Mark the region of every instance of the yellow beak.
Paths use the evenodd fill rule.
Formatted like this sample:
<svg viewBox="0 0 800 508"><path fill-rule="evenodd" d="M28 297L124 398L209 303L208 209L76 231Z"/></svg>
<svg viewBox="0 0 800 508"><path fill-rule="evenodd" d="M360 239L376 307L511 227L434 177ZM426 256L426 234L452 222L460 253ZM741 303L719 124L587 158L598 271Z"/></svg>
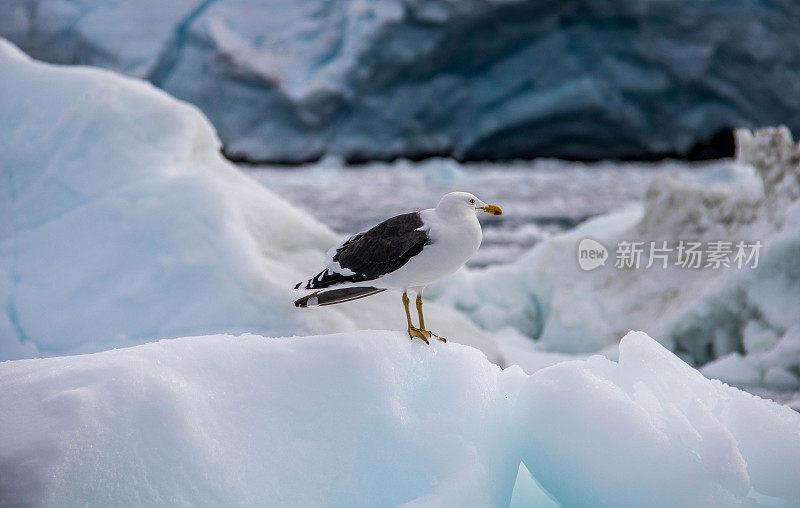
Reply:
<svg viewBox="0 0 800 508"><path fill-rule="evenodd" d="M478 208L480 209L487 213L490 213L494 215L502 215L502 212L503 213L501 208L495 205L486 205L488 206Z"/></svg>

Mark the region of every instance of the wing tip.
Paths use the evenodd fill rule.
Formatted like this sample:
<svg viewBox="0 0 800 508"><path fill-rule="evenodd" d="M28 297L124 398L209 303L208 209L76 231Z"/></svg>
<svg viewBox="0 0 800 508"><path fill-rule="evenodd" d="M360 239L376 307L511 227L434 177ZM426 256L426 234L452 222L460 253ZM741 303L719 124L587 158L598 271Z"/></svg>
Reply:
<svg viewBox="0 0 800 508"><path fill-rule="evenodd" d="M302 308L332 305L366 297L386 290L385 288L365 287L350 287L316 292L298 299L294 303L296 307Z"/></svg>
<svg viewBox="0 0 800 508"><path fill-rule="evenodd" d="M319 298L313 295L310 295L299 299L294 302L294 305L299 308L303 308L319 306Z"/></svg>
<svg viewBox="0 0 800 508"><path fill-rule="evenodd" d="M318 296L320 292L319 291L314 293L307 295L294 301L294 305L299 308L305 308L310 307L319 306L319 300Z"/></svg>

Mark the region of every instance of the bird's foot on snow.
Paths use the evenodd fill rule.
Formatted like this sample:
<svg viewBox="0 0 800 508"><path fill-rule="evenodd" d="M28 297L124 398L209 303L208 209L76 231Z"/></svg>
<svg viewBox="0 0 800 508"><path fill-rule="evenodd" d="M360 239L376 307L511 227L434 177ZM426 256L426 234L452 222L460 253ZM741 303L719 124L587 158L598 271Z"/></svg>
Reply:
<svg viewBox="0 0 800 508"><path fill-rule="evenodd" d="M429 344L429 339L431 336L431 332L424 330L419 329L415 327L409 327L408 332L411 339L418 338L422 340L427 344Z"/></svg>
<svg viewBox="0 0 800 508"><path fill-rule="evenodd" d="M435 338L444 343L447 343L447 339L443 337L437 335L428 330L420 329L415 327L411 327L407 330L411 339L418 338L422 340L427 344L430 344L429 339Z"/></svg>

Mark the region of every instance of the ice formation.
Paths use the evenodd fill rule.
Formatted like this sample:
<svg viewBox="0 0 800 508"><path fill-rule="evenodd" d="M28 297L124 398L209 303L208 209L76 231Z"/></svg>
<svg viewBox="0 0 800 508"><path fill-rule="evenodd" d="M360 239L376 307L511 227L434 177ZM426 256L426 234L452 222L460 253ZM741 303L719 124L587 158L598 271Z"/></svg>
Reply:
<svg viewBox="0 0 800 508"><path fill-rule="evenodd" d="M789 127L800 129L799 78L793 70L800 66L800 34L795 26L800 13L794 0L733 0L724 2L629 0L610 2L603 0L543 3L536 0L347 0L174 0L69 2L62 0L1 0L0 36L5 36L36 57L55 62L97 65L149 80L175 96L198 105L213 122L230 152L258 159L302 162L328 153L356 159L445 154L474 159L538 155L589 158L685 151L721 130L793 122Z"/></svg>
<svg viewBox="0 0 800 508"><path fill-rule="evenodd" d="M31 61L6 41L0 40L0 139L0 276L0 360L102 350L188 334L257 332L268 335L307 334L370 328L404 329L405 320L399 296L389 294L334 308L300 312L293 307L293 284L314 271L337 239L329 229L237 170L219 154L219 142L211 125L195 107L177 101L148 83L96 69L54 66ZM443 335L477 345L496 361L500 359L492 342L465 318L455 312L432 305L428 317Z"/></svg>
<svg viewBox="0 0 800 508"><path fill-rule="evenodd" d="M507 506L513 495L515 504L527 507L546 498L541 488L562 506L787 506L800 504L800 413L706 378L643 333L632 332L622 340L618 364L600 357L558 364L528 376L515 366L502 370L474 349L463 345L411 342L400 332L361 331L327 336L280 338L221 335L176 339L88 355L13 361L0 364L0 413L4 417L0 439L0 497L11 505L372 506Z"/></svg>
<svg viewBox="0 0 800 508"><path fill-rule="evenodd" d="M471 315L481 326L494 331L510 325L535 340L542 349L570 353L592 353L614 344L630 328L645 330L692 364L701 365L716 359L706 372L740 386L796 391L800 388L800 339L797 319L800 300L800 149L786 128L769 128L753 132L738 130L738 163L754 172L754 177L734 184L690 185L661 177L652 183L644 204L594 219L571 231L538 244L516 264L473 272L464 272L437 288L438 298ZM762 242L757 268L688 269L675 265L679 240L698 241ZM645 255L639 268L615 268L615 251L620 241L667 242L673 247L666 270L659 263L648 269ZM609 249L610 261L593 271L581 271L577 261L577 246L583 238L594 238ZM504 291L486 291L503 286Z"/></svg>

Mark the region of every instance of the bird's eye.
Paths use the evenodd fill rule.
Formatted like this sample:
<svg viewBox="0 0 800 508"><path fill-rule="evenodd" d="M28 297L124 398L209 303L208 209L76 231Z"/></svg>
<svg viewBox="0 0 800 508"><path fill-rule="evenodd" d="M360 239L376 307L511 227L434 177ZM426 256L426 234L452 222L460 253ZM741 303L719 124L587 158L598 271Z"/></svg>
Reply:
<svg viewBox="0 0 800 508"><path fill-rule="evenodd" d="M476 202L475 199L471 199L468 201L472 204L474 204Z"/></svg>

